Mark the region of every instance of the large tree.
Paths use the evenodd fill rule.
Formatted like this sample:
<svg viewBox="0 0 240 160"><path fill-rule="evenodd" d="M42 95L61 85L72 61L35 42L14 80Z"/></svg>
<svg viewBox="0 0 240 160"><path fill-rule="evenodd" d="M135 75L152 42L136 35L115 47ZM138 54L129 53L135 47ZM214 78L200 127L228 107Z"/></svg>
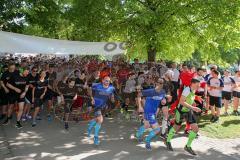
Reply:
<svg viewBox="0 0 240 160"><path fill-rule="evenodd" d="M3 8L0 13L10 14L10 21L5 17L0 19L0 25L18 20L23 17L24 23L21 23L22 29L16 31L12 28L8 27L8 31L22 32L29 34L62 39L90 41L120 41L127 42L128 54L132 57L137 56L153 61L157 58L176 60L186 60L192 58L192 54L198 49L199 56L203 61L214 60L218 59L223 60L222 51L218 48L223 47L226 55L228 50L236 48L240 48L240 0L80 0L37 0L39 1L32 0L12 1L12 3L5 0L1 1ZM17 13L13 11L17 9L18 16L10 13ZM16 3L15 8L13 2ZM4 31L6 27L2 27Z"/></svg>
<svg viewBox="0 0 240 160"><path fill-rule="evenodd" d="M123 20L125 21L127 32L126 37L127 41L131 43L133 47L139 45L143 48L145 48L148 55L148 60L153 61L155 60L156 56L166 58L175 59L179 58L184 59L190 58L195 49L199 49L203 53L207 55L215 54L218 50L218 45L220 44L226 46L227 48L239 46L239 31L240 1L212 0L196 1L198 0L173 0L169 1L163 0L164 1L154 0L126 0L123 5L125 13Z"/></svg>
<svg viewBox="0 0 240 160"><path fill-rule="evenodd" d="M127 42L128 50L128 55L147 56L148 60L153 61L157 58L180 60L190 59L194 51L198 49L203 60L216 59L221 59L218 47L223 45L225 49L229 49L239 47L240 13L240 0L206 0L202 1L194 0L113 0L73 0L69 11L70 23L73 26L72 35L74 39L93 41L119 40Z"/></svg>

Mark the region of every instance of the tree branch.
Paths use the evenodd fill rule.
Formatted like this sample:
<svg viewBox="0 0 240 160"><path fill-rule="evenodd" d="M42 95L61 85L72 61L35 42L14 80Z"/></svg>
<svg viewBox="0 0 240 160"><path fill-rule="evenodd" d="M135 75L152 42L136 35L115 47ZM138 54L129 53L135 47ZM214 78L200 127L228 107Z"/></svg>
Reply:
<svg viewBox="0 0 240 160"><path fill-rule="evenodd" d="M193 21L189 21L191 20L187 19L188 21L189 22L183 25L191 25L204 20L208 19L210 16L208 16L210 15L206 16L200 19ZM185 19L187 18L185 17L184 17Z"/></svg>
<svg viewBox="0 0 240 160"><path fill-rule="evenodd" d="M193 31L195 31L198 35L206 40L208 40L205 36L196 29L193 25L194 24L190 22L193 22L191 21L184 15L183 16L189 23L192 27Z"/></svg>

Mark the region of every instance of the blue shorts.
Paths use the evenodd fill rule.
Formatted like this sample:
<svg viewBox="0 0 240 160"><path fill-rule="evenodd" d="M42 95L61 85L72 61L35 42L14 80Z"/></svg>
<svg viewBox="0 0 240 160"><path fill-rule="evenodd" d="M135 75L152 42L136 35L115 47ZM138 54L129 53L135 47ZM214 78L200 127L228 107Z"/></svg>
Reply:
<svg viewBox="0 0 240 160"><path fill-rule="evenodd" d="M156 123L157 123L156 116L155 114L149 113L144 113L144 119L149 122L150 125L152 125Z"/></svg>
<svg viewBox="0 0 240 160"><path fill-rule="evenodd" d="M94 116L97 117L101 116L102 114L102 108L94 108Z"/></svg>

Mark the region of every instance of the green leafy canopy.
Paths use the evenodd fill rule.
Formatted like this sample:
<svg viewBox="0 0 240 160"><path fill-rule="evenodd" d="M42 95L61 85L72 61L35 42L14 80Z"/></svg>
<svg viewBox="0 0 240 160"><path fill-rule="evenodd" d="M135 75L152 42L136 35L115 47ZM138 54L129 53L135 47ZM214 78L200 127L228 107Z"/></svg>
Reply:
<svg viewBox="0 0 240 160"><path fill-rule="evenodd" d="M159 59L174 60L179 61L194 59L193 53L198 54L199 61L213 61L221 63L236 63L239 57L239 52L235 51L240 49L240 0L47 0L49 1L41 0L18 0L12 1L2 0L0 3L0 28L4 30L52 38L63 39L89 41L122 41L127 43L127 53L129 58L149 59L150 60Z"/></svg>

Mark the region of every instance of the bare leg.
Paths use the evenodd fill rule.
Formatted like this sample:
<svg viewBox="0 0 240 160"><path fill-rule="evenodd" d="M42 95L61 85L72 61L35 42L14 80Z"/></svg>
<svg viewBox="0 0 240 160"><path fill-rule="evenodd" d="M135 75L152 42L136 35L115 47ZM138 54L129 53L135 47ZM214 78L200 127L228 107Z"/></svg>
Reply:
<svg viewBox="0 0 240 160"><path fill-rule="evenodd" d="M20 102L19 104L18 102L18 106L19 110L18 108L17 119L18 123L21 119L23 112L24 106L24 102Z"/></svg>

